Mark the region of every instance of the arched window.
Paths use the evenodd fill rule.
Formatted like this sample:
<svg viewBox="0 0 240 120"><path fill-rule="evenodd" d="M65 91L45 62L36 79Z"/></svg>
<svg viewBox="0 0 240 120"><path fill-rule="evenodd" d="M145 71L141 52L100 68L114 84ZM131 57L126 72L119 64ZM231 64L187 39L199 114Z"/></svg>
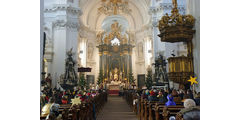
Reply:
<svg viewBox="0 0 240 120"><path fill-rule="evenodd" d="M111 41L112 47L114 45L118 45L119 47L120 43L120 42L118 38L116 37Z"/></svg>

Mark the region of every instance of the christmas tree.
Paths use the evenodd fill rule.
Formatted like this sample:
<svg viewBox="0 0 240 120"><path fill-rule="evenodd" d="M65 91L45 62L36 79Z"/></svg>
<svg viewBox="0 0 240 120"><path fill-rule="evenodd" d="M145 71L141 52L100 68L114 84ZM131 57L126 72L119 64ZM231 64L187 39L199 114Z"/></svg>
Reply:
<svg viewBox="0 0 240 120"><path fill-rule="evenodd" d="M97 83L99 85L102 83L104 78L102 70L100 70Z"/></svg>
<svg viewBox="0 0 240 120"><path fill-rule="evenodd" d="M129 83L132 84L135 82L134 77L132 71L130 71L128 75Z"/></svg>
<svg viewBox="0 0 240 120"><path fill-rule="evenodd" d="M84 74L81 74L80 76L79 85L81 87L82 91L86 85L86 82Z"/></svg>
<svg viewBox="0 0 240 120"><path fill-rule="evenodd" d="M148 71L146 78L145 84L147 88L147 89L151 89L153 83L152 78L152 72L153 71L149 70Z"/></svg>

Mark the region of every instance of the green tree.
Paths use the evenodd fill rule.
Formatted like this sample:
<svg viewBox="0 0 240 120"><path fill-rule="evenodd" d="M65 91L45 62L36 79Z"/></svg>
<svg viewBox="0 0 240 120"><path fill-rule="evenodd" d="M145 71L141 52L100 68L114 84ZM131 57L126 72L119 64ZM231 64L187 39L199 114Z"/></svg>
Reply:
<svg viewBox="0 0 240 120"><path fill-rule="evenodd" d="M104 76L103 77L103 72L104 71L100 70L97 83L99 85L103 82Z"/></svg>
<svg viewBox="0 0 240 120"><path fill-rule="evenodd" d="M129 83L132 84L135 82L134 77L132 71L130 71L128 75Z"/></svg>
<svg viewBox="0 0 240 120"><path fill-rule="evenodd" d="M84 87L88 87L86 85L86 80L84 74L81 74L80 77L79 81L79 85L83 91Z"/></svg>
<svg viewBox="0 0 240 120"><path fill-rule="evenodd" d="M145 84L147 88L147 89L151 89L153 83L152 78L152 72L153 71L149 70L148 71L146 78Z"/></svg>

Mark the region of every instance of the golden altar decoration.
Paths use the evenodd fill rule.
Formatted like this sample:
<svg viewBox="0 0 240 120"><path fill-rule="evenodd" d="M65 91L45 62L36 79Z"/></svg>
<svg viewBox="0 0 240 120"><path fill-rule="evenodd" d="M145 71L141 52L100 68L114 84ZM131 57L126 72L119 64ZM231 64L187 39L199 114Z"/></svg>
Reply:
<svg viewBox="0 0 240 120"><path fill-rule="evenodd" d="M116 21L112 24L111 25L110 32L104 31L105 34L101 35L97 35L99 36L99 42L97 47L99 51L100 62L99 69L103 71L104 80L104 84L120 85L121 84L126 82L127 80L122 79L127 77L130 71L132 71L132 51L134 47L135 46L130 43L130 39L129 36L127 36L126 32L123 31L122 27L123 26Z"/></svg>
<svg viewBox="0 0 240 120"><path fill-rule="evenodd" d="M98 13L102 13L106 15L116 15L120 13L120 12L123 13L130 13L132 10L129 8L128 3L129 5L128 0L101 0L101 3L102 1L101 7L98 8Z"/></svg>
<svg viewBox="0 0 240 120"><path fill-rule="evenodd" d="M117 85L109 85L109 90L120 90L119 86L120 87L121 86Z"/></svg>
<svg viewBox="0 0 240 120"><path fill-rule="evenodd" d="M158 35L161 39L162 42L168 42L172 43L179 42L186 42L187 44L187 52L188 52L187 56L172 57L168 58L169 70L168 75L169 79L173 81L181 84L185 84L189 82L187 80L191 77L189 76L194 76L193 61L192 48L192 44L193 34L195 33L195 29L194 31L193 28L195 22L195 18L191 15L183 15L179 14L177 7L177 0L172 0L173 6L170 17L167 13L163 16L159 22L159 28L160 34Z"/></svg>

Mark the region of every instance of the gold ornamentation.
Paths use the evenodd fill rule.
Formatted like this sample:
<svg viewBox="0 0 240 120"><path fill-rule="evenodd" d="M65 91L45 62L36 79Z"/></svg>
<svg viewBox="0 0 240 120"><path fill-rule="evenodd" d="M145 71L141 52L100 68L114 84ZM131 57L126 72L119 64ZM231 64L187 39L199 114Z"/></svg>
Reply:
<svg viewBox="0 0 240 120"><path fill-rule="evenodd" d="M127 44L128 43L128 39L126 35L127 34L121 35L122 30L122 26L121 25L120 26L118 22L114 22L111 26L111 32L105 36L106 37L102 39L104 39L104 43L108 45L109 43L110 45L110 41L114 39L115 37L119 39L120 43Z"/></svg>
<svg viewBox="0 0 240 120"><path fill-rule="evenodd" d="M127 44L128 42L128 40L126 34L125 34L123 38L123 44Z"/></svg>
<svg viewBox="0 0 240 120"><path fill-rule="evenodd" d="M180 83L186 84L188 79L189 79L190 76L194 75L193 70L192 57L181 56L179 57L172 57L168 58L169 70L168 76L169 78L170 79L175 82Z"/></svg>
<svg viewBox="0 0 240 120"><path fill-rule="evenodd" d="M166 42L176 42L191 41L193 37L195 30L192 30L193 26L194 26L195 20L193 16L191 15L183 15L179 14L177 7L177 0L172 0L174 8L172 9L171 14L172 12L171 16L168 16L168 14L164 15L159 22L159 27L158 25L161 34L158 36L161 37L161 41Z"/></svg>
<svg viewBox="0 0 240 120"><path fill-rule="evenodd" d="M102 13L106 15L116 15L120 13L120 12L125 13L129 13L133 10L129 9L128 4L129 3L125 0L108 0L108 3L107 0L102 0L102 6L98 8L98 12L101 13Z"/></svg>

